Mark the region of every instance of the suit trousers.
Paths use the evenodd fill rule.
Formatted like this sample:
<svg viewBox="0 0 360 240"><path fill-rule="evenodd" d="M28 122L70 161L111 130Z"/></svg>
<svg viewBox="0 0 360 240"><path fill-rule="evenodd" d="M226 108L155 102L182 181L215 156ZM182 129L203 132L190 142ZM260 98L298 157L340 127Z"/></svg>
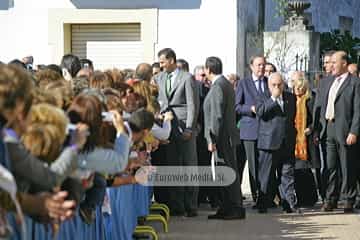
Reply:
<svg viewBox="0 0 360 240"><path fill-rule="evenodd" d="M160 145L158 149L154 152L151 153L151 159L152 165L157 166L164 166L168 165L166 161L166 150L167 146L165 145ZM168 187L160 186L154 186L154 189L153 187L155 201L159 203L163 203L168 204L169 200L169 194Z"/></svg>
<svg viewBox="0 0 360 240"><path fill-rule="evenodd" d="M185 140L178 138L173 138L167 146L166 153L166 158L167 166L192 166L197 167L198 163L197 157L196 142L196 137L197 136L193 135L190 140L185 141ZM198 187L190 186L178 186L174 187L168 187L168 205L172 211L176 212L197 211Z"/></svg>
<svg viewBox="0 0 360 240"><path fill-rule="evenodd" d="M278 150L259 150L259 166L258 171L260 190L260 194L264 198L260 200L260 204L264 204L273 199L268 199L272 196L271 187L272 186L276 185L275 170L279 168L281 175L281 179L279 187L279 190L281 198L286 200L293 208L297 203L295 190L294 171L295 166L293 159L289 159L289 156L283 152L282 147Z"/></svg>
<svg viewBox="0 0 360 240"><path fill-rule="evenodd" d="M326 202L333 202L338 198L338 194L339 178L337 169L340 167L342 176L341 192L345 201L350 204L353 204L355 200L357 191L356 186L358 165L356 159L357 148L357 144L349 146L341 143L337 140L336 133L335 122L328 121L326 128L326 152L327 156L326 159L328 175L327 176Z"/></svg>
<svg viewBox="0 0 360 240"><path fill-rule="evenodd" d="M218 187L209 187L201 186L199 187L198 196L198 203L210 203L212 207L217 207L219 204L221 200L221 194L219 191ZM202 130L197 136L197 149L198 165L201 166L209 166L209 165L211 161L211 154L208 150L207 142L204 136L204 132Z"/></svg>
<svg viewBox="0 0 360 240"><path fill-rule="evenodd" d="M258 185L258 156L257 141L255 140L243 140L244 148L246 153L246 157L248 161L249 174L250 186L254 202L256 202L257 198Z"/></svg>
<svg viewBox="0 0 360 240"><path fill-rule="evenodd" d="M238 167L239 179L240 185L242 185L243 178L243 174L246 162L246 154L244 146L243 140L241 140L240 144L236 146L236 155Z"/></svg>
<svg viewBox="0 0 360 240"><path fill-rule="evenodd" d="M236 175L235 181L230 185L228 186L220 187L222 201L220 207L220 209L224 210L226 212L237 210L243 207L241 187L240 185L238 169L236 157L236 151L235 147L231 147L230 144L227 144L223 152L224 156L224 160L225 164L224 165L233 169Z"/></svg>

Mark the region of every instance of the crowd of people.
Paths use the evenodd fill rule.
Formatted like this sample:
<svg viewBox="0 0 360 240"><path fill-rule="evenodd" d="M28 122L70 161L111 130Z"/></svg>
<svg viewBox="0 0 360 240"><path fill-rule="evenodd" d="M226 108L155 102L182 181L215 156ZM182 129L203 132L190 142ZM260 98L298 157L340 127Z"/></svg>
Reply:
<svg viewBox="0 0 360 240"><path fill-rule="evenodd" d="M241 80L235 73L224 77L221 59L214 57L207 58L204 65L196 66L192 75L189 71L189 64L183 59L177 59L174 51L168 47L158 52L158 62L152 64L142 63L134 69L95 70L92 61L69 54L63 56L60 65L38 65L35 70L32 57L0 64L0 121L1 125L0 158L1 193L0 204L0 236L11 238L23 218L18 221L11 221L17 213L44 225L51 226L54 232L64 223L78 216L84 224L92 224L98 216L97 209L102 209L102 214L109 214L109 198L115 198L108 190L141 183L143 179L136 176L136 171L143 166L210 166L211 158L216 158L216 164L229 167L235 171L235 180L230 185L219 187L173 186L153 188L154 201L168 205L172 216L197 217L199 204L208 203L216 212L207 218L225 220L242 219L246 217L241 188L246 159L248 163L253 206L260 213L266 213L269 208L281 206L286 213L300 212L300 208L314 206L320 196L323 202L322 211L333 211L341 200L345 213L352 213L354 208L360 207L359 165L357 161L358 136L360 131L360 82L356 64L350 64L346 53L341 51L330 51L324 57L324 73L314 89L304 72L294 72L287 81L264 56L253 56L248 63L252 74ZM132 208L138 207L134 201Z"/></svg>

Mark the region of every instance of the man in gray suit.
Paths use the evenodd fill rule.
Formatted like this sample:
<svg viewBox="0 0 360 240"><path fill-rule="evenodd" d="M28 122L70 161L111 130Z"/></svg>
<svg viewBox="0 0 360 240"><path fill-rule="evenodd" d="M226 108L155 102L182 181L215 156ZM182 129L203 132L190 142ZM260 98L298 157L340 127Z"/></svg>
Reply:
<svg viewBox="0 0 360 240"><path fill-rule="evenodd" d="M315 130L321 141L325 141L326 151L327 181L325 202L322 208L323 211L331 211L337 207L339 180L337 169L340 166L342 178L341 193L345 201L344 208L344 213L353 213L353 206L356 196L356 184L358 173L358 139L360 132L360 86L359 79L349 74L347 67L349 61L346 52L342 51L337 51L331 56L332 72L330 77L320 80L319 90L316 97L314 113L318 114L319 119L315 123Z"/></svg>
<svg viewBox="0 0 360 240"><path fill-rule="evenodd" d="M199 104L198 96L195 90L195 83L192 75L177 68L176 63L176 55L174 51L168 47L159 51L158 55L160 66L164 70L155 77L155 81L159 88L159 93L158 100L161 107L161 111L171 110L174 114L174 119L172 122L172 130L170 136L170 142L166 147L166 161L168 166L197 166L196 139L195 131L197 120ZM172 215L185 215L189 217L197 216L197 187L173 187L169 189L169 198L168 203Z"/></svg>
<svg viewBox="0 0 360 240"><path fill-rule="evenodd" d="M231 185L223 187L222 188L223 201L220 203L220 207L215 215L209 215L207 219L223 219L227 220L234 219L245 219L245 210L242 204L242 196L237 168L237 163L235 151L237 143L239 145L239 133L236 127L235 104L235 93L231 84L222 74L222 63L220 59L216 57L210 57L206 59L205 68L205 72L209 80L212 81L212 85L208 94L205 99L203 108L204 110L204 134L208 144L208 150L213 153L217 152L218 157L224 160L225 166L232 168L236 175L235 181Z"/></svg>

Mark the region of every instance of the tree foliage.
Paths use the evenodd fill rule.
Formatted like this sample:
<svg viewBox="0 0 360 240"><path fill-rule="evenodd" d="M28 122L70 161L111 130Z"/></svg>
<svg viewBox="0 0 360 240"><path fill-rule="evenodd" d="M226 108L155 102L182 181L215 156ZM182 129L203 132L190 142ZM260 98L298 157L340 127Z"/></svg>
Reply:
<svg viewBox="0 0 360 240"><path fill-rule="evenodd" d="M348 53L349 58L350 62L357 63L358 61L358 50L360 54L360 39L356 37L351 36L353 35L348 31L344 31L346 32L342 33L338 30L332 30L334 31L321 33L320 38L320 48L321 54L323 54L327 51L332 50L342 50Z"/></svg>
<svg viewBox="0 0 360 240"><path fill-rule="evenodd" d="M287 18L289 13L288 12L288 0L273 0L276 4L275 11L276 9L276 15L274 16L278 17L282 17Z"/></svg>

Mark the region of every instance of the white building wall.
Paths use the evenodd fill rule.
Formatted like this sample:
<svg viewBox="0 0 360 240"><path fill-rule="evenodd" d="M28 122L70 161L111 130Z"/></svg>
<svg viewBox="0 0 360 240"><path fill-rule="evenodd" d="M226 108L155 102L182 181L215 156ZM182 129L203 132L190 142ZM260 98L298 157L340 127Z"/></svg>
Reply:
<svg viewBox="0 0 360 240"><path fill-rule="evenodd" d="M206 57L213 56L217 56L222 59L224 67L224 73L235 73L236 71L236 16L236 1L230 0L223 1L203 0L200 9L180 10L159 9L159 23L158 42L155 53L162 48L166 47L170 47L174 49L178 58L183 58L189 62L191 72L196 65L205 63Z"/></svg>
<svg viewBox="0 0 360 240"><path fill-rule="evenodd" d="M68 0L57 0L53 1L41 0L14 0L14 7L4 11L0 11L0 29L5 29L4 33L0 39L0 61L8 62L16 58L21 58L28 55L34 55L34 64L47 64L51 62L52 47L48 43L48 8L75 8Z"/></svg>
<svg viewBox="0 0 360 240"><path fill-rule="evenodd" d="M119 8L158 7L158 43L155 43L155 52L154 61L157 61L156 52L164 47L171 47L176 51L178 58L185 58L190 64L191 70L195 65L204 64L206 57L211 56L218 56L223 60L225 73L236 72L236 0L228 0L224 1L216 0L200 0L174 1L174 8L166 1L151 1L158 2L158 6L151 5L149 0L136 1L136 5L133 0L123 1L86 1L78 0L74 1L66 0L14 0L14 7L7 10L0 10L0 29L4 33L0 39L0 61L7 62L16 58L21 58L30 54L34 56L35 64L47 64L51 63L53 50L53 46L49 45L48 32L49 9L76 8ZM86 4L94 4L89 6Z"/></svg>

